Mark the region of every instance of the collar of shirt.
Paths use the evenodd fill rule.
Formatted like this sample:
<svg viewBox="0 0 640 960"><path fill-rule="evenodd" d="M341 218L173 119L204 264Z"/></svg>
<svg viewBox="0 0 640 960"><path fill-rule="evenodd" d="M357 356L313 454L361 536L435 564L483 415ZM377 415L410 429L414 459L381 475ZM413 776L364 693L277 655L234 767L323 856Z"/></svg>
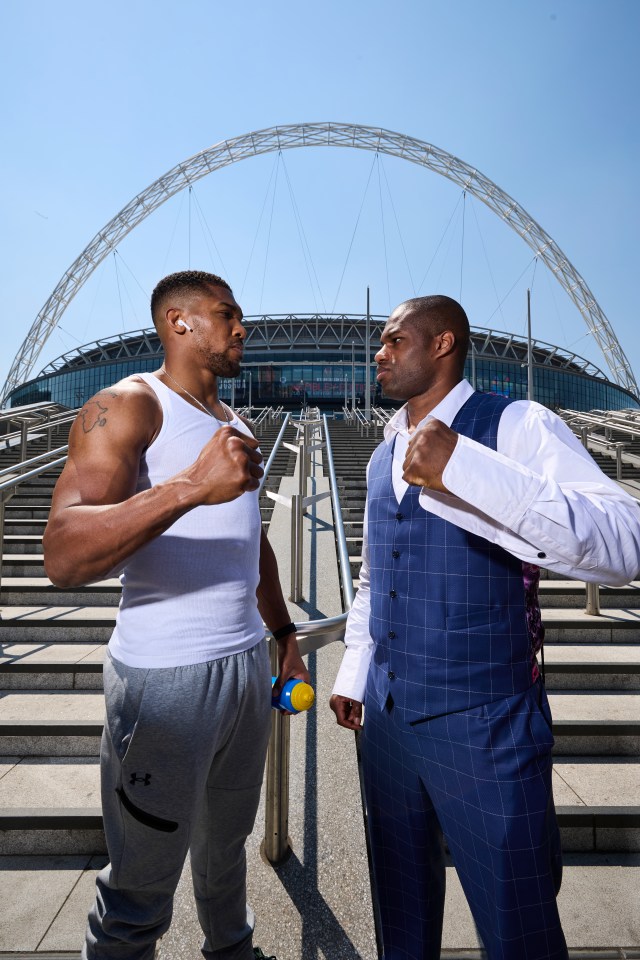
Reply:
<svg viewBox="0 0 640 960"><path fill-rule="evenodd" d="M430 418L438 419L450 427L457 413L462 406L473 393L473 388L469 382L463 378L418 425L418 429ZM393 416L386 425L384 429L384 439L387 444L391 443L398 434L405 434L408 438L407 405L406 403Z"/></svg>

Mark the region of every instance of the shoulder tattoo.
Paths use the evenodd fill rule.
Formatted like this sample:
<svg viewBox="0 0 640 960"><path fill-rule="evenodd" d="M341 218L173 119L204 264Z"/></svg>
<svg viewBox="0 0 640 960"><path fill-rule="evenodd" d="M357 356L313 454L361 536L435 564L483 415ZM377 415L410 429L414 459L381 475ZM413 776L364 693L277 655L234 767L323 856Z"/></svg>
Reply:
<svg viewBox="0 0 640 960"><path fill-rule="evenodd" d="M111 391L102 391L91 400L84 405L80 412L82 427L84 433L89 433L96 427L102 427L106 425L107 421L106 415L108 411L108 407L106 403L109 397L117 397L118 393Z"/></svg>

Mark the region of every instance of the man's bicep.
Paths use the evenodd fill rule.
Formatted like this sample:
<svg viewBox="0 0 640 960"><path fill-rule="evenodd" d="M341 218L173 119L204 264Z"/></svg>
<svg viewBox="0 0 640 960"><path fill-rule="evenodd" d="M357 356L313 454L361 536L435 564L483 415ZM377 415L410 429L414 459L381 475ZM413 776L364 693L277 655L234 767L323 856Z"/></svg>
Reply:
<svg viewBox="0 0 640 960"><path fill-rule="evenodd" d="M107 409L106 398L100 394L83 407L71 430L69 446L69 457L56 488L53 506L57 508L78 505L102 505L119 503L133 495L136 491L141 454L148 440L148 429L142 416L131 407L138 406L112 398Z"/></svg>

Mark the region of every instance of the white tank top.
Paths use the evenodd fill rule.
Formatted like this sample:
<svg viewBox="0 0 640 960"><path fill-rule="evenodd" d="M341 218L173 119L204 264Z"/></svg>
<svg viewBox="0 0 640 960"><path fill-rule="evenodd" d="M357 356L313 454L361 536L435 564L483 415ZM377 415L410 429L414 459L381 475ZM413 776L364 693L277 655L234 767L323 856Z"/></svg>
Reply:
<svg viewBox="0 0 640 960"><path fill-rule="evenodd" d="M246 492L233 502L194 508L130 557L121 576L123 592L109 650L117 660L134 667L167 667L200 663L246 651L264 637L264 627L257 606L261 521L257 492ZM160 431L141 459L137 493L168 479L195 461L203 446L221 426L218 421L193 406L151 374L139 375L154 390L162 407L163 419ZM239 431L249 434L248 428L235 415L232 424Z"/></svg>

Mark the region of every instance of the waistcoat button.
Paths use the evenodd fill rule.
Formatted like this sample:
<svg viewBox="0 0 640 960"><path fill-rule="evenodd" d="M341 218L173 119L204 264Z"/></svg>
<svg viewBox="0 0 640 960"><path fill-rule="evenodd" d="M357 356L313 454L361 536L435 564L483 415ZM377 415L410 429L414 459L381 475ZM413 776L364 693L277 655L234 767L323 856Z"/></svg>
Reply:
<svg viewBox="0 0 640 960"><path fill-rule="evenodd" d="M396 635L394 631L389 631L388 634L388 638L391 639L395 639L396 637Z"/></svg>
<svg viewBox="0 0 640 960"><path fill-rule="evenodd" d="M401 520L403 519L403 515L401 512L397 512L395 516L396 520L400 521Z"/></svg>
<svg viewBox="0 0 640 960"><path fill-rule="evenodd" d="M399 558L400 554L401 553L397 550L393 550L392 553L392 557L395 559Z"/></svg>
<svg viewBox="0 0 640 960"><path fill-rule="evenodd" d="M390 680L394 680L395 678L395 673L389 670L388 677Z"/></svg>
<svg viewBox="0 0 640 960"><path fill-rule="evenodd" d="M390 597L392 598L396 598L397 596L397 594L395 590L391 590L389 594Z"/></svg>

